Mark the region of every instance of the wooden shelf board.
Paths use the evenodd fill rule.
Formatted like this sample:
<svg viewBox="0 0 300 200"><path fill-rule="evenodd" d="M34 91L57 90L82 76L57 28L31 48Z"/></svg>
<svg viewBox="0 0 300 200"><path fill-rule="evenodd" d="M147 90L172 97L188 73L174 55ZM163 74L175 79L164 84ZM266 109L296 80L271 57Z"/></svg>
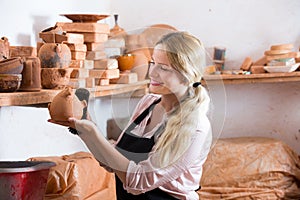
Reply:
<svg viewBox="0 0 300 200"><path fill-rule="evenodd" d="M223 82L223 84L233 84L254 83L268 83L283 82L287 82L300 81L300 72L296 71L298 72L282 73L265 73L259 74L239 75L230 75L226 74L218 75L205 75L204 77L203 84L211 84Z"/></svg>
<svg viewBox="0 0 300 200"><path fill-rule="evenodd" d="M52 100L61 90L55 90L49 89L47 90L43 89L43 90L36 92L18 92L20 91L9 93L0 93L0 107L3 106L23 106L28 105L43 104L51 102ZM125 93L132 92L139 90L143 90L146 91L148 87L149 80L143 80L145 81L140 81L135 83L129 84L111 84L107 86L99 86L90 90L91 94L91 97L100 97Z"/></svg>

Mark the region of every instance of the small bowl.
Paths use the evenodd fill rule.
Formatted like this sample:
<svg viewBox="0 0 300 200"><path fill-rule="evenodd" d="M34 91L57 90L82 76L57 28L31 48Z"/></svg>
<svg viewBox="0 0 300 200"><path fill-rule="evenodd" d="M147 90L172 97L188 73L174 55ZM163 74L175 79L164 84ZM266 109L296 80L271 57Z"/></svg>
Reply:
<svg viewBox="0 0 300 200"><path fill-rule="evenodd" d="M22 78L22 75L20 74L0 74L0 92L13 92L17 91L20 87Z"/></svg>
<svg viewBox="0 0 300 200"><path fill-rule="evenodd" d="M135 61L135 55L131 54L125 54L121 55L116 58L118 62L118 66L121 72L122 71L130 71L132 68Z"/></svg>
<svg viewBox="0 0 300 200"><path fill-rule="evenodd" d="M24 62L22 58L18 57L14 57L14 58L5 59L0 61L0 74L21 74L23 69L23 62Z"/></svg>

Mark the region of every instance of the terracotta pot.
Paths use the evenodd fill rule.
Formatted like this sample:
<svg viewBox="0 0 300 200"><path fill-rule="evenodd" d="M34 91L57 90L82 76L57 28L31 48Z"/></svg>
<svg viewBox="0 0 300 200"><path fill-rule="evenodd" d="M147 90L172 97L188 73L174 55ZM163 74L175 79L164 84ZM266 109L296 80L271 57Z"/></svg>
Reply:
<svg viewBox="0 0 300 200"><path fill-rule="evenodd" d="M41 68L68 68L70 64L71 60L71 53L70 49L66 44L52 43L44 43L39 49L38 56L41 62Z"/></svg>
<svg viewBox="0 0 300 200"><path fill-rule="evenodd" d="M42 68L41 71L41 82L42 88L49 89L61 89L65 87L65 86L69 84L71 72L74 70L71 68L62 69L60 68Z"/></svg>
<svg viewBox="0 0 300 200"><path fill-rule="evenodd" d="M21 86L19 90L24 91L40 91L41 89L41 72L40 61L38 57L27 57L25 62L24 63L24 67L22 73L22 79Z"/></svg>
<svg viewBox="0 0 300 200"><path fill-rule="evenodd" d="M147 78L148 70L148 64L151 59L151 57L150 52L148 48L141 48L139 49L138 49L130 51L131 54L135 55L135 60L133 66L131 70L131 72L137 73L138 77L138 81L141 81L146 79Z"/></svg>
<svg viewBox="0 0 300 200"><path fill-rule="evenodd" d="M130 71L133 66L133 65L135 61L135 56L132 54L125 54L123 55L117 56L116 58L118 62L118 67L120 70L121 71Z"/></svg>
<svg viewBox="0 0 300 200"><path fill-rule="evenodd" d="M22 75L20 74L0 74L0 92L14 92L18 90L20 86L22 78Z"/></svg>
<svg viewBox="0 0 300 200"><path fill-rule="evenodd" d="M12 58L1 60L0 63L0 74L21 74L23 69L23 64L24 60L20 57L14 57L16 58Z"/></svg>
<svg viewBox="0 0 300 200"><path fill-rule="evenodd" d="M77 119L81 119L83 115L83 109L87 106L87 102L85 100L81 101L78 98L75 94L75 91L70 87L68 87L64 89L53 98L52 102L48 104L48 108L51 119L58 121L68 121L68 118L73 117Z"/></svg>

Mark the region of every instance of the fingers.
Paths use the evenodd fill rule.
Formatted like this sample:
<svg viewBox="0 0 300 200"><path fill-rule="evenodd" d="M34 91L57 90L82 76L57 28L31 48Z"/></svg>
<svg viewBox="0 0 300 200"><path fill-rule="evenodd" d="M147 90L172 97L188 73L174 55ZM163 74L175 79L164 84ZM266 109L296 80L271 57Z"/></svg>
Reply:
<svg viewBox="0 0 300 200"><path fill-rule="evenodd" d="M56 121L52 119L48 119L47 121L51 123L60 125L69 127L70 126L70 122L68 121Z"/></svg>

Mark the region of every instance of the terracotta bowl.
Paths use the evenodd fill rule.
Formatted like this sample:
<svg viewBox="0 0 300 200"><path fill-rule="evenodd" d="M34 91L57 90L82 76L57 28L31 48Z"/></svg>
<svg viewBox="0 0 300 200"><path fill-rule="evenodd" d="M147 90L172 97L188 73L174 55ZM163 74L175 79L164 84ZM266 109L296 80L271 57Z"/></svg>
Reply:
<svg viewBox="0 0 300 200"><path fill-rule="evenodd" d="M133 54L123 54L125 55L121 55L117 57L118 65L118 66L121 72L122 71L130 71L132 69L135 59L135 55Z"/></svg>
<svg viewBox="0 0 300 200"><path fill-rule="evenodd" d="M1 60L0 63L0 74L21 74L23 69L23 59L22 59L19 57L14 57L16 58L12 58Z"/></svg>
<svg viewBox="0 0 300 200"><path fill-rule="evenodd" d="M0 92L13 92L17 91L20 87L22 78L22 75L20 74L0 74Z"/></svg>

